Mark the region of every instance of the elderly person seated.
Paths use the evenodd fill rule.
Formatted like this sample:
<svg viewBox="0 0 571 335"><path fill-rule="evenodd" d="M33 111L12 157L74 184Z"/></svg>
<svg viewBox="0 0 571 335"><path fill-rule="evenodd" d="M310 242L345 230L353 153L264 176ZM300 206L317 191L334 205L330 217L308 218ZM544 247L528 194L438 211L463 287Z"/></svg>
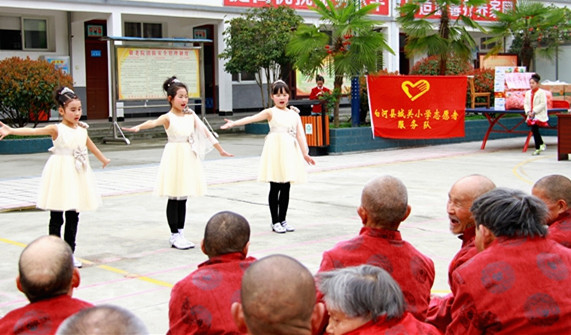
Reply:
<svg viewBox="0 0 571 335"><path fill-rule="evenodd" d="M419 321L410 313L405 311L405 303L402 291L393 278L382 268L370 265L362 265L354 267L348 267L326 272L322 272L317 275L318 288L323 295L323 299L329 314L329 322L326 333L335 335L348 334L393 334L393 332L424 335L433 334L442 334L433 326Z"/></svg>

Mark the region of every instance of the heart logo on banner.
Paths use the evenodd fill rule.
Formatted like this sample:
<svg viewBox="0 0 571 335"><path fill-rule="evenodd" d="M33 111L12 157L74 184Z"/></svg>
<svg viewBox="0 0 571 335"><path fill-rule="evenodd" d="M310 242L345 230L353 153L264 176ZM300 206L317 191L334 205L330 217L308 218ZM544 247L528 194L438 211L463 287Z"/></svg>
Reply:
<svg viewBox="0 0 571 335"><path fill-rule="evenodd" d="M412 100L410 101L414 101L424 94L429 91L430 87L430 85L428 81L423 79L424 80L420 80L413 84L412 82L408 81L403 82L401 86L406 95Z"/></svg>

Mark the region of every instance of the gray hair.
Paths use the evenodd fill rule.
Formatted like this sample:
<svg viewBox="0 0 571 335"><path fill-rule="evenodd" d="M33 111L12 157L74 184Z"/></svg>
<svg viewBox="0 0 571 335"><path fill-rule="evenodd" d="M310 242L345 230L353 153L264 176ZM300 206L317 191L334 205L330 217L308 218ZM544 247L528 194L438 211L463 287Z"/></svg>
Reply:
<svg viewBox="0 0 571 335"><path fill-rule="evenodd" d="M365 317L369 316L375 321L384 316L389 319L402 317L405 310L404 296L399 286L389 273L382 268L370 265L359 265L361 266L343 268L317 274L318 288L323 294L325 303L327 308L340 311L349 317Z"/></svg>
<svg viewBox="0 0 571 335"><path fill-rule="evenodd" d="M403 182L399 179L389 175L385 175L370 180L365 186L362 192L361 201L362 206L366 209L375 223L384 227L391 227L398 226L404 217L407 211L408 201L408 196L407 189Z"/></svg>
<svg viewBox="0 0 571 335"><path fill-rule="evenodd" d="M546 205L539 199L521 191L507 188L496 188L483 195L474 201L470 209L475 219L477 226L483 225L489 229L496 237L505 236L509 237L522 236L529 237L544 236L548 233L545 226L548 215L548 211Z"/></svg>
<svg viewBox="0 0 571 335"><path fill-rule="evenodd" d="M93 307L84 309L69 317L61 324L57 330L56 335L145 335L150 334L141 319L128 310L118 306L110 305L100 305Z"/></svg>

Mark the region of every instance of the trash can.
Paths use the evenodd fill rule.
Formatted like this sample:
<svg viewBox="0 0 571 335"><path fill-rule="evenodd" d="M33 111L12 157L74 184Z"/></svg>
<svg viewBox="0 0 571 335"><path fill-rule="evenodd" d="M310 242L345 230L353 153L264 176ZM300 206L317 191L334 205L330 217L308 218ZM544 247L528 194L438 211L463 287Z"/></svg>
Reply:
<svg viewBox="0 0 571 335"><path fill-rule="evenodd" d="M312 115L301 116L301 120L303 125L309 150L309 154L313 156L320 156L328 154L329 146L329 119L327 114Z"/></svg>

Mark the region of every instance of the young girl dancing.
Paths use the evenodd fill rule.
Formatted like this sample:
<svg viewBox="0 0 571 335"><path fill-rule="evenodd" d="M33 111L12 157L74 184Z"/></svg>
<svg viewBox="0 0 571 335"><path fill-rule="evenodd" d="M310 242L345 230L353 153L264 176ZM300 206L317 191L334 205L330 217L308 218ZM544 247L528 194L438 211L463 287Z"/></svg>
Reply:
<svg viewBox="0 0 571 335"><path fill-rule="evenodd" d="M101 152L89 137L84 123L79 121L82 114L81 102L77 95L70 89L64 86L56 91L55 96L59 113L62 117L61 123L50 125L40 128L12 128L0 122L0 140L8 135L28 136L33 135L50 135L54 145L50 150L52 154L44 167L41 179L39 195L36 206L42 209L50 210L49 234L61 237L61 228L65 220L64 239L74 252L76 245L76 237L79 218L79 212L96 209L101 202L101 198L97 191L94 176L90 166L87 154L88 148L105 167L110 161ZM74 257L74 263L75 267L81 267L82 263Z"/></svg>
<svg viewBox="0 0 571 335"><path fill-rule="evenodd" d="M300 116L294 110L287 108L290 92L289 87L281 79L272 84L272 93L271 97L275 106L264 110L254 115L234 121L228 120L220 129L226 129L264 120L268 120L270 131L265 140L261 158L260 170L258 180L271 183L268 199L271 217L271 230L277 233L294 232L295 228L285 220L289 203L290 183L295 182L300 183L306 181L307 173L304 161L314 166L315 162L308 154L308 148Z"/></svg>
<svg viewBox="0 0 571 335"><path fill-rule="evenodd" d="M183 232L186 215L186 203L188 196L202 196L206 190L206 183L201 163L201 158L214 147L223 156L229 157L233 155L225 151L194 111L188 108L188 91L186 85L173 76L164 82L163 89L167 94L167 99L171 107L170 111L153 120L149 120L132 128L123 128L124 130L135 132L160 126L165 128L168 138L168 142L165 146L160 164L157 184L155 194L168 197L166 212L167 219L171 232L170 243L172 247L179 249L190 249L196 245L185 239Z"/></svg>

